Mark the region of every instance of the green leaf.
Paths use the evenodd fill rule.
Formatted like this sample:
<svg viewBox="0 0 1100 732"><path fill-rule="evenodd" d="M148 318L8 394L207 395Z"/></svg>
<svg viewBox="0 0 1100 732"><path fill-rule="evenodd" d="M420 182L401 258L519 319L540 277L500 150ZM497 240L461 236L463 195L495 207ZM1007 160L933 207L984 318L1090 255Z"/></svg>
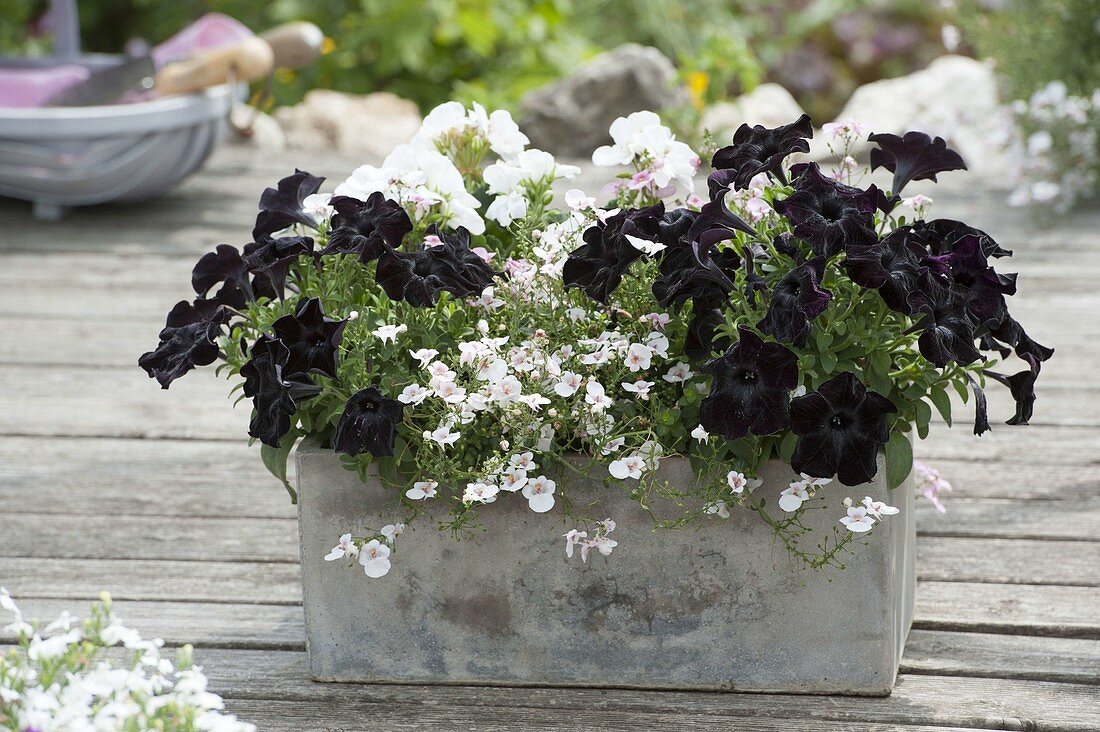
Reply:
<svg viewBox="0 0 1100 732"><path fill-rule="evenodd" d="M885 449L888 488L893 489L901 485L910 474L913 462L912 444L907 436L900 432L892 432Z"/></svg>
<svg viewBox="0 0 1100 732"><path fill-rule="evenodd" d="M923 399L919 399L914 402L915 416L915 421L919 437L923 439L927 436L929 424L932 416L931 407Z"/></svg>
<svg viewBox="0 0 1100 732"><path fill-rule="evenodd" d="M297 493L287 480L287 464L289 455L301 434L298 430L292 428L282 439L278 449L265 444L261 444L261 458L264 465L270 473L281 481L288 492L293 504L297 504Z"/></svg>
<svg viewBox="0 0 1100 732"><path fill-rule="evenodd" d="M787 432L780 443L778 450L780 458L785 462L789 463L794 452L798 437L794 432Z"/></svg>
<svg viewBox="0 0 1100 732"><path fill-rule="evenodd" d="M820 359L823 370L827 373L832 373L836 368L838 361L835 354L827 351L820 354Z"/></svg>
<svg viewBox="0 0 1100 732"><path fill-rule="evenodd" d="M941 386L933 386L929 391L928 396L937 409L940 414L950 427L952 423L951 408L950 399L946 391Z"/></svg>

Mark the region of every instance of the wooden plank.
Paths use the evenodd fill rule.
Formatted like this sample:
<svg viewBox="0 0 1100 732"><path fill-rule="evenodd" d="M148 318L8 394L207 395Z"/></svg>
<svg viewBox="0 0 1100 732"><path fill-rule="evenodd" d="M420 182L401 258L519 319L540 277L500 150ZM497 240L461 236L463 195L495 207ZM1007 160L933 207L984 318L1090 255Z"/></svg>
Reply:
<svg viewBox="0 0 1100 732"><path fill-rule="evenodd" d="M1013 499L985 498L976 500L961 496L951 501L951 493L947 499L950 503L949 514L938 514L929 502L920 499L917 510L919 533L930 536L998 537L1047 540L1051 539L1095 541L1100 537L1096 529L1100 522L1100 496L1086 497L1079 502L1059 502L1054 505L1035 506ZM1068 549L1064 551L1082 551L1100 560L1100 542L1091 548Z"/></svg>
<svg viewBox="0 0 1100 732"><path fill-rule="evenodd" d="M1077 465L1082 471L1095 470L1100 464L1100 455L1097 450L1100 439L1100 432L1091 427L1069 426L1018 426L995 425L993 430L980 437L973 436L965 425L960 423L957 428L949 428L941 423L931 424L928 439L917 442L914 448L917 459L933 464L940 460L950 460L998 463L1011 466L1025 464L1036 466L1055 465Z"/></svg>
<svg viewBox="0 0 1100 732"><path fill-rule="evenodd" d="M920 535L917 542L917 574L923 580L985 582L1011 584L1068 585L1086 587L1100 587L1100 543L1048 541L1017 539L962 538Z"/></svg>
<svg viewBox="0 0 1100 732"><path fill-rule="evenodd" d="M1096 603L1097 591L1092 587L1070 587L1043 585L1010 585L978 583L924 581L918 584L914 621L914 627L923 629L984 632L1100 639L1100 603Z"/></svg>
<svg viewBox="0 0 1100 732"><path fill-rule="evenodd" d="M993 678L1029 679L1100 685L1100 641L1014 635L913 630L907 642L901 668L905 674L918 673Z"/></svg>
<svg viewBox="0 0 1100 732"><path fill-rule="evenodd" d="M105 590L118 600L153 601L175 600L197 603L228 603L270 605L295 605L301 602L300 565L293 563L228 562L139 559L135 560L110 559L22 557L0 557L0 580L15 596L23 598L71 600L86 602L97 598Z"/></svg>
<svg viewBox="0 0 1100 732"><path fill-rule="evenodd" d="M321 684L305 680L305 653L269 652L261 662L256 652L208 650L195 654L211 680L211 689L230 699L280 699L291 702L315 703L323 701L338 709L351 709L355 703L372 704L380 716L392 704L420 704L426 707L453 710L469 707L504 707L517 706L570 710L597 710L602 713L646 714L657 710L679 716L697 714L712 717L710 729L720 729L724 719L781 720L810 719L815 725L829 723L930 724L949 727L1025 730L1093 730L1100 726L1100 708L1095 704L1096 686L1023 680L903 675L889 698L848 698L661 691L519 688ZM673 723L655 729L680 729ZM743 720L732 729L747 729ZM359 719L372 719L366 711Z"/></svg>
<svg viewBox="0 0 1100 732"><path fill-rule="evenodd" d="M952 515L951 506L956 498L997 498L1024 501L1069 501L1088 500L1100 493L1100 470L1071 463L1007 462L979 459L928 459L954 487L953 492L944 494L948 519ZM917 446L922 450L931 446L928 442Z"/></svg>
<svg viewBox="0 0 1100 732"><path fill-rule="evenodd" d="M243 441L79 439L62 444L47 437L8 437L0 439L0 501L5 513L47 513L180 517L295 518L296 512L283 486L263 467L257 446L250 447Z"/></svg>

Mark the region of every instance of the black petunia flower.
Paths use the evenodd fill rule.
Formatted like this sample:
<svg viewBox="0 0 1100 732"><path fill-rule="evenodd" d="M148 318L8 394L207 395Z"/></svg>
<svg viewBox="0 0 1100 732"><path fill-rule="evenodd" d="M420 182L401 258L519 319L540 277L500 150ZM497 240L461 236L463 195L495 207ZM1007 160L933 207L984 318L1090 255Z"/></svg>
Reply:
<svg viewBox="0 0 1100 732"><path fill-rule="evenodd" d="M696 304L687 328L682 351L688 358L694 361L699 361L709 358L714 351L724 351L729 347L730 341L728 337L717 337L717 331L724 321L722 310L716 307L707 308L705 303L701 302Z"/></svg>
<svg viewBox="0 0 1100 732"><path fill-rule="evenodd" d="M1008 314L1003 321L984 335L986 350L1000 350L1003 356L1007 356L1009 347L1016 352L1017 357L1027 360L1031 358L1043 363L1054 355L1054 349L1042 345L1030 338L1019 323Z"/></svg>
<svg viewBox="0 0 1100 732"><path fill-rule="evenodd" d="M732 172L731 182L738 189L747 188L752 178L762 172L769 172L782 183L787 182L781 165L787 157L796 152L809 152L808 139L813 137L813 128L809 116L804 114L793 123L770 129L759 125L751 127L743 123L735 133L731 145L717 150L712 159L712 167L716 170L728 170Z"/></svg>
<svg viewBox="0 0 1100 732"><path fill-rule="evenodd" d="M894 174L891 193L897 196L911 180L929 179L935 181L938 173L954 170L966 169L966 164L957 152L947 147L946 142L940 137L932 138L923 132L911 131L902 136L884 133L870 135L869 140L877 145L870 153L871 171L882 166Z"/></svg>
<svg viewBox="0 0 1100 732"><path fill-rule="evenodd" d="M1035 384L1041 369L1041 361L1029 356L1023 359L1029 363L1029 369L1017 373L1010 376L987 370L987 375L1008 387L1016 405L1016 410L1014 416L1005 422L1010 425L1027 425L1032 415L1036 399Z"/></svg>
<svg viewBox="0 0 1100 732"><path fill-rule="evenodd" d="M914 305L919 306L923 301L919 288L920 277L929 271L929 252L907 225L894 230L878 244L851 246L846 251L844 266L850 278L864 287L877 290L890 309L907 314L912 314Z"/></svg>
<svg viewBox="0 0 1100 732"><path fill-rule="evenodd" d="M664 212L663 203L641 209L628 209L595 224L584 232L583 237L585 243L570 253L562 272L565 288L578 287L594 300L604 305L608 304L610 296L620 284L623 276L632 264L643 256L643 252L631 243L627 236L655 242L661 234L661 223Z"/></svg>
<svg viewBox="0 0 1100 732"><path fill-rule="evenodd" d="M706 430L733 440L749 434L764 435L775 433L788 425L789 392L798 386L797 356L781 344L765 342L749 328L742 326L738 330L739 339L721 356L706 363L701 369L713 377L710 393L702 402L700 408L700 422Z"/></svg>
<svg viewBox="0 0 1100 732"><path fill-rule="evenodd" d="M1008 315L1005 297L1016 293L1016 274L1004 275L998 273L990 266L977 237L966 236L955 243L952 252L944 257L949 266L952 281L966 292L968 310L980 327L991 328L1002 322Z"/></svg>
<svg viewBox="0 0 1100 732"><path fill-rule="evenodd" d="M887 415L897 411L895 405L884 396L868 390L851 372L845 372L822 384L817 391L794 399L790 402L790 427L799 438L790 462L795 471L819 478L837 477L843 485L852 486L872 481L877 472L877 457L879 449L889 440Z"/></svg>
<svg viewBox="0 0 1100 732"><path fill-rule="evenodd" d="M821 256L832 256L851 246L872 245L879 241L874 228L874 214L877 204L876 192L862 190L842 185L822 174L816 163L811 163L800 169L801 173L793 182L794 192L784 200L776 202L774 208L792 224L794 235L809 243L815 254Z"/></svg>
<svg viewBox="0 0 1100 732"><path fill-rule="evenodd" d="M919 352L938 367L944 367L949 361L965 365L982 358L975 345L977 326L968 308L968 296L959 286L943 286L933 282L927 277L922 277L920 286L921 304L913 310L922 314L915 328L922 331L918 339Z"/></svg>
<svg viewBox="0 0 1100 732"><path fill-rule="evenodd" d="M276 293L269 280L265 277L250 278L251 274L239 251L231 245L221 244L216 247L216 251L205 254L197 263L192 272L192 287L200 297L205 297L217 285L221 285L216 294L209 299L219 304L238 309L243 307L246 303L259 297L275 297Z"/></svg>
<svg viewBox="0 0 1100 732"><path fill-rule="evenodd" d="M253 399L254 411L249 427L249 435L272 447L278 447L281 440L291 427L291 418L296 411L298 402L316 395L321 389L312 383L306 374L287 375L286 369L291 353L281 340L264 335L260 337L250 350L251 359L242 366L239 374L245 379L243 392L245 396Z"/></svg>
<svg viewBox="0 0 1100 732"><path fill-rule="evenodd" d="M398 203L385 198L381 192L374 192L364 201L345 196L336 196L330 201L336 212L333 216L327 246L321 254L357 254L363 263L378 259L386 250L399 248L405 235L412 231L413 225L404 208Z"/></svg>
<svg viewBox="0 0 1100 732"><path fill-rule="evenodd" d="M191 303L180 300L168 314L165 327L160 331L158 347L153 351L143 354L137 363L151 378L155 378L165 390L173 381L198 366L208 365L217 359L219 350L216 340L221 333L222 327L231 317L231 312L216 302L198 299Z"/></svg>
<svg viewBox="0 0 1100 732"><path fill-rule="evenodd" d="M701 250L699 243L690 243L683 239L663 250L658 267L659 272L651 287L654 297L662 307L678 309L689 300L706 303L707 308L714 308L729 295L733 288L733 275L740 265L740 256L731 248L724 249L714 256Z"/></svg>
<svg viewBox="0 0 1100 732"><path fill-rule="evenodd" d="M378 261L376 279L392 300L404 300L415 307L429 307L435 304L441 292L446 291L457 297L465 297L480 294L499 273L494 270L469 248L469 231L460 226L453 234L431 230L444 244L432 247L421 247L412 252L387 250Z"/></svg>
<svg viewBox="0 0 1100 732"><path fill-rule="evenodd" d="M316 193L325 179L296 169L294 174L280 180L275 188L266 188L262 194L259 203L260 212L257 216L252 234L254 241L298 223L317 229L317 221L302 208L303 200L308 196Z"/></svg>
<svg viewBox="0 0 1100 732"><path fill-rule="evenodd" d="M824 257L817 257L793 269L781 278L771 293L768 311L756 326L762 332L784 342L790 342L801 348L806 345L810 331L810 321L824 311L832 297L831 293L820 287L826 261Z"/></svg>
<svg viewBox="0 0 1100 732"><path fill-rule="evenodd" d="M337 358L338 350L347 321L325 319L320 299L314 297L299 303L296 314L280 317L273 325L275 335L290 352L284 370L285 375L292 375L317 372L333 378L337 378Z"/></svg>
<svg viewBox="0 0 1100 732"><path fill-rule="evenodd" d="M912 229L929 249L932 254L938 256L951 253L959 241L967 237L976 237L985 256L999 258L1012 256L1012 251L1003 248L987 233L958 221L947 219L937 219L930 221L917 221L912 224Z"/></svg>
<svg viewBox="0 0 1100 732"><path fill-rule="evenodd" d="M259 279L265 280L270 288L281 299L285 297L286 280L290 266L296 262L299 257L313 253L314 241L309 237L292 236L275 238L265 235L256 241L245 245L242 256L245 267Z"/></svg>
<svg viewBox="0 0 1100 732"><path fill-rule="evenodd" d="M730 239L739 231L755 236L756 230L728 208L725 197L729 193L733 175L731 170L715 170L708 178L708 186L710 194L710 201L704 205L694 219L686 235L687 240L691 242L702 242L708 247L719 241Z"/></svg>
<svg viewBox="0 0 1100 732"><path fill-rule="evenodd" d="M392 456L398 427L403 417L404 405L396 400L385 397L374 385L355 393L348 401L337 426L334 438L334 450L352 456L367 452L376 457Z"/></svg>

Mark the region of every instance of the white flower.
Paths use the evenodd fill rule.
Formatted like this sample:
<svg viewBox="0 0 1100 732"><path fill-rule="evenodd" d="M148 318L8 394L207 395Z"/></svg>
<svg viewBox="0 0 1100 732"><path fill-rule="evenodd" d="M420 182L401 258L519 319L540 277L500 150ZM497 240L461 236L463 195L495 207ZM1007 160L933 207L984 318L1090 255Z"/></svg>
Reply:
<svg viewBox="0 0 1100 732"><path fill-rule="evenodd" d="M822 131L825 135L834 139L846 137L861 138L870 130L870 127L864 123L852 120L840 122L840 121L822 124Z"/></svg>
<svg viewBox="0 0 1100 732"><path fill-rule="evenodd" d="M389 557L391 552L391 548L375 539L373 539L363 546L359 555L359 563L363 566L366 576L373 578L380 578L389 572L391 565Z"/></svg>
<svg viewBox="0 0 1100 732"><path fill-rule="evenodd" d="M528 213L528 199L519 191L512 191L505 194L497 196L490 204L486 210L486 216L505 227L509 226L513 221L522 220Z"/></svg>
<svg viewBox="0 0 1100 732"><path fill-rule="evenodd" d="M694 176L700 160L689 146L676 140L671 131L660 123L660 118L651 111L641 111L616 119L610 127L610 134L614 142L612 146L602 146L593 151L592 160L596 166L638 165L641 169L638 174L647 182L651 182L662 195L668 187L681 196L691 195L694 185Z"/></svg>
<svg viewBox="0 0 1100 732"><path fill-rule="evenodd" d="M432 379L430 384L436 395L448 403L453 404L458 404L464 401L466 396L466 392L465 388L459 386L453 381L437 377Z"/></svg>
<svg viewBox="0 0 1100 732"><path fill-rule="evenodd" d="M534 460L534 456L532 452L528 451L527 452L519 453L512 455L509 459L509 463L513 466L527 470L537 468L537 464Z"/></svg>
<svg viewBox="0 0 1100 732"><path fill-rule="evenodd" d="M875 520L863 506L852 506L847 509L847 516L840 519L840 523L844 524L850 531L858 533L868 532L874 524Z"/></svg>
<svg viewBox="0 0 1100 732"><path fill-rule="evenodd" d="M515 466L510 466L500 476L500 489L510 492L515 492L524 488L528 481L526 470Z"/></svg>
<svg viewBox="0 0 1100 732"><path fill-rule="evenodd" d="M710 433L700 424L691 431L691 437L700 442L709 442Z"/></svg>
<svg viewBox="0 0 1100 732"><path fill-rule="evenodd" d="M647 346L640 343L632 343L627 350L624 360L628 368L632 373L650 368L653 354L653 351Z"/></svg>
<svg viewBox="0 0 1100 732"><path fill-rule="evenodd" d="M913 196L902 198L901 202L903 206L916 210L922 208L932 205L934 202L932 198L921 194L917 194Z"/></svg>
<svg viewBox="0 0 1100 732"><path fill-rule="evenodd" d="M631 383L624 381L621 385L624 390L636 394L638 398L644 401L649 399L649 395L650 389L654 386L655 382L643 380L637 380Z"/></svg>
<svg viewBox="0 0 1100 732"><path fill-rule="evenodd" d="M612 406L613 402L605 393L604 387L597 381L590 379L587 383L585 388L586 392L585 400L591 407L593 411L598 412L602 411Z"/></svg>
<svg viewBox="0 0 1100 732"><path fill-rule="evenodd" d="M486 504L495 502L499 488L491 483L481 482L468 483L463 495L462 502L467 505L474 503Z"/></svg>
<svg viewBox="0 0 1100 732"><path fill-rule="evenodd" d="M575 211L581 211L590 209L595 207L596 203L596 199L587 195L585 192L579 189L574 188L566 191L564 198L566 205L571 209Z"/></svg>
<svg viewBox="0 0 1100 732"><path fill-rule="evenodd" d="M493 152L503 157L508 157L519 154L529 142L529 138L522 133L508 111L504 110L495 110L487 116L483 107L475 101L472 116L476 118Z"/></svg>
<svg viewBox="0 0 1100 732"><path fill-rule="evenodd" d="M404 388L397 398L401 402L405 404L419 404L430 394L430 390L422 386L415 384L410 384Z"/></svg>
<svg viewBox="0 0 1100 732"><path fill-rule="evenodd" d="M428 349L424 348L416 351L409 350L410 355L419 362L421 368L426 368L439 353L439 351L435 349Z"/></svg>
<svg viewBox="0 0 1100 732"><path fill-rule="evenodd" d="M572 322L578 322L587 319L587 313L583 308L577 307L566 309L566 315Z"/></svg>
<svg viewBox="0 0 1100 732"><path fill-rule="evenodd" d="M495 286L489 285L484 288L481 294L478 298L469 300L470 304L477 307L481 307L487 310L494 310L504 306L504 300L496 297L495 292Z"/></svg>
<svg viewBox="0 0 1100 732"><path fill-rule="evenodd" d="M509 375L490 387L491 391L491 398L495 401L503 405L507 405L516 401L522 392L522 385L515 376Z"/></svg>
<svg viewBox="0 0 1100 732"><path fill-rule="evenodd" d="M728 519L730 516L729 508L725 501L721 500L717 500L708 504L703 508L704 514L711 515L717 515L721 518Z"/></svg>
<svg viewBox="0 0 1100 732"><path fill-rule="evenodd" d="M669 339L662 333L654 331L647 335L646 340L648 347L652 349L654 353L662 358L668 358ZM663 313L666 324L668 321L668 316Z"/></svg>
<svg viewBox="0 0 1100 732"><path fill-rule="evenodd" d="M359 553L359 549L352 541L352 534L346 533L340 537L338 544L325 557L325 561L332 561L347 557L354 557Z"/></svg>
<svg viewBox="0 0 1100 732"><path fill-rule="evenodd" d="M584 544L583 543L581 550L582 561L586 562L588 553L591 548L595 548L603 556L609 556L618 542L609 538L604 534L599 534Z"/></svg>
<svg viewBox="0 0 1100 732"><path fill-rule="evenodd" d="M781 509L787 512L794 512L800 509L802 505L805 501L809 500L810 496L805 483L801 481L797 482L792 482L789 487L781 492L778 504Z"/></svg>
<svg viewBox="0 0 1100 732"><path fill-rule="evenodd" d="M580 388L582 381L582 376L571 371L566 371L561 374L560 380L555 384L554 389L559 396L568 397L576 393Z"/></svg>
<svg viewBox="0 0 1100 732"><path fill-rule="evenodd" d="M735 471L730 471L727 475L727 481L732 494L740 494L747 488L751 491L758 487L762 484L762 480L758 478L748 478L742 473Z"/></svg>
<svg viewBox="0 0 1100 732"><path fill-rule="evenodd" d="M536 448L542 452L546 452L550 450L556 431L552 424L543 424L539 432L539 437L536 443Z"/></svg>
<svg viewBox="0 0 1100 732"><path fill-rule="evenodd" d="M586 531L581 531L576 529L572 529L562 536L566 539L566 547L565 551L568 558L572 558L575 544L583 544L588 535Z"/></svg>
<svg viewBox="0 0 1100 732"><path fill-rule="evenodd" d="M608 468L610 474L617 479L622 480L629 478L637 480L641 478L643 471L646 466L645 461L639 454L632 454L624 458L613 461Z"/></svg>
<svg viewBox="0 0 1100 732"><path fill-rule="evenodd" d="M477 376L480 380L495 384L501 382L508 374L508 366L507 362L500 358L486 359L481 362L477 372Z"/></svg>
<svg viewBox="0 0 1100 732"><path fill-rule="evenodd" d="M890 506L885 503L886 502L874 500L871 496L867 496L863 499L862 504L871 515L880 520L884 516L896 515L901 510L896 507Z"/></svg>
<svg viewBox="0 0 1100 732"><path fill-rule="evenodd" d="M460 433L450 431L450 425L442 424L433 431L429 431L425 430L422 435L424 439L436 442L439 446L445 449L446 447L454 444L460 438Z"/></svg>
<svg viewBox="0 0 1100 732"><path fill-rule="evenodd" d="M437 493L438 482L433 480L421 481L414 482L413 487L406 491L406 497L411 500L423 500L435 497Z"/></svg>
<svg viewBox="0 0 1100 732"><path fill-rule="evenodd" d="M551 403L551 400L538 393L531 393L518 397L518 401L525 404L535 411L540 411L542 406Z"/></svg>
<svg viewBox="0 0 1100 732"><path fill-rule="evenodd" d="M373 331L374 335L384 342L395 342L398 335L407 331L409 327L405 324L391 324L379 327Z"/></svg>
<svg viewBox="0 0 1100 732"><path fill-rule="evenodd" d="M65 633L44 639L36 635L32 638L27 650L27 657L33 661L45 661L63 655L71 644L81 641L83 637L82 629L76 628Z"/></svg>
<svg viewBox="0 0 1100 732"><path fill-rule="evenodd" d="M427 369L430 376L434 379L454 380L456 376L455 372L450 369L447 365L439 361L434 361L428 365Z"/></svg>
<svg viewBox="0 0 1100 732"><path fill-rule="evenodd" d="M399 535L405 530L405 523L388 524L382 527L379 532L384 536L388 544L392 545L398 535Z"/></svg>
<svg viewBox="0 0 1100 732"><path fill-rule="evenodd" d="M671 383L680 383L689 380L694 374L687 363L683 362L677 362L662 378Z"/></svg>
<svg viewBox="0 0 1100 732"><path fill-rule="evenodd" d="M636 249L648 255L653 256L657 254L661 251L667 248L666 245L659 242L644 239L627 234L625 236L629 243Z"/></svg>
<svg viewBox="0 0 1100 732"><path fill-rule="evenodd" d="M537 513L545 513L552 509L555 503L554 494L556 487L555 482L543 475L541 475L529 481L522 489L522 493L528 500L530 509Z"/></svg>

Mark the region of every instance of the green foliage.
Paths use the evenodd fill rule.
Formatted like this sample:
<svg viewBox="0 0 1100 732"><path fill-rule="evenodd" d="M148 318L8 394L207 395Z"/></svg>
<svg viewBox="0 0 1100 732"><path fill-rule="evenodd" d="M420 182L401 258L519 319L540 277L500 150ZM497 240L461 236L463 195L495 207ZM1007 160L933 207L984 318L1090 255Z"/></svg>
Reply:
<svg viewBox="0 0 1100 732"><path fill-rule="evenodd" d="M1087 96L1100 87L1100 43L1098 33L1100 26L1100 4L1093 0L1006 0L1002 7L992 11L980 0L965 0L960 9L960 22L969 41L975 44L980 54L995 59L1010 99L1024 99L1051 81L1063 81L1070 93Z"/></svg>

